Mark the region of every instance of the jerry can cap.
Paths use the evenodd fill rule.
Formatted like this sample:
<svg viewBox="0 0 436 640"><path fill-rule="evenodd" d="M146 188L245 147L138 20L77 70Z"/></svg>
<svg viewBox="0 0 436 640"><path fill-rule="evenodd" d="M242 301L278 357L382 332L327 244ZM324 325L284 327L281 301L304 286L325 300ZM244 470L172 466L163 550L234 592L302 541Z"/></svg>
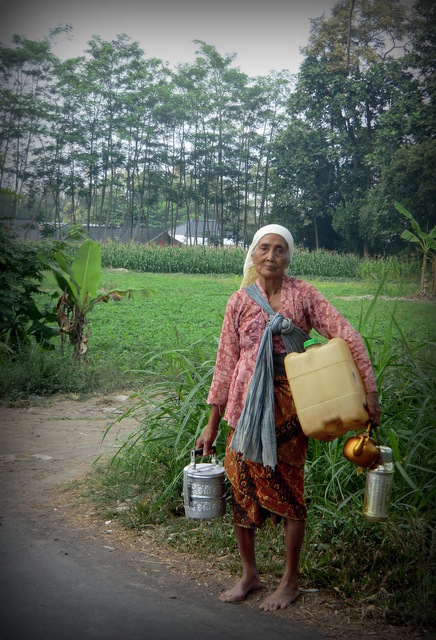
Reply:
<svg viewBox="0 0 436 640"><path fill-rule="evenodd" d="M312 346L317 345L321 345L321 341L320 340L316 338L312 338L312 339L305 341L303 347L304 345L304 349L308 349L306 348Z"/></svg>

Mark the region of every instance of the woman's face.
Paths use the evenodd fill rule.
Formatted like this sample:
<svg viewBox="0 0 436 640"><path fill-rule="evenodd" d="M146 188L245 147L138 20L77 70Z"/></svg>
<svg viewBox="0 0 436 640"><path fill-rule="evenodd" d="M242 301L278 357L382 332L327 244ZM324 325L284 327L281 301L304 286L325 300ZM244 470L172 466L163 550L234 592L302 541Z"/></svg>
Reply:
<svg viewBox="0 0 436 640"><path fill-rule="evenodd" d="M282 236L275 234L269 234L261 238L252 255L252 259L258 274L265 278L282 278L289 265L289 249L285 240Z"/></svg>

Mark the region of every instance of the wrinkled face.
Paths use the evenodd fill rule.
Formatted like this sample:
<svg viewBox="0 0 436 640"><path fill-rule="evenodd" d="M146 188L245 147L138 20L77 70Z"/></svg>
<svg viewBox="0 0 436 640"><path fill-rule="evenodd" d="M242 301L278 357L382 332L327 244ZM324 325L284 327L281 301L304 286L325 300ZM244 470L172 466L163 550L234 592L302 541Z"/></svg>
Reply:
<svg viewBox="0 0 436 640"><path fill-rule="evenodd" d="M289 252L289 248L286 241L282 236L275 234L268 234L263 237L256 246L252 255L252 259L258 274L266 278L282 278L290 263Z"/></svg>

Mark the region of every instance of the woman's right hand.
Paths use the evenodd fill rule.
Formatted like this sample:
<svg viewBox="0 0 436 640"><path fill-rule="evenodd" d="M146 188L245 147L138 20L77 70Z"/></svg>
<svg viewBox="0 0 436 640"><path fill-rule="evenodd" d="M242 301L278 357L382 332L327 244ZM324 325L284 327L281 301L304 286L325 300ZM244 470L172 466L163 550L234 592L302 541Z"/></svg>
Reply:
<svg viewBox="0 0 436 640"><path fill-rule="evenodd" d="M211 448L218 435L219 424L222 413L217 405L212 405L208 423L200 436L197 440L196 445L196 450L203 450L202 456L206 456L214 454Z"/></svg>

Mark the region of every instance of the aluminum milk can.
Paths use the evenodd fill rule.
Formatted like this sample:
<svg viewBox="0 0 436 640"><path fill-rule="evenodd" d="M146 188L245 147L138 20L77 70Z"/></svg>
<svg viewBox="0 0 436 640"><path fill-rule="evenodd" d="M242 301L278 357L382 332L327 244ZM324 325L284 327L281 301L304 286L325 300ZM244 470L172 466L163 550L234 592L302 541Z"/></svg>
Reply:
<svg viewBox="0 0 436 640"><path fill-rule="evenodd" d="M365 519L370 522L379 522L387 520L388 516L394 472L392 449L389 447L379 446L380 454L379 459L375 466L367 471L363 512Z"/></svg>
<svg viewBox="0 0 436 640"><path fill-rule="evenodd" d="M221 462L217 463L215 451L213 455L211 463L204 463L196 464L195 455L201 455L202 450L191 450L191 463L184 468L184 477L183 490L185 514L188 518L201 519L210 519L224 516L226 509L225 482L225 475L224 468Z"/></svg>

